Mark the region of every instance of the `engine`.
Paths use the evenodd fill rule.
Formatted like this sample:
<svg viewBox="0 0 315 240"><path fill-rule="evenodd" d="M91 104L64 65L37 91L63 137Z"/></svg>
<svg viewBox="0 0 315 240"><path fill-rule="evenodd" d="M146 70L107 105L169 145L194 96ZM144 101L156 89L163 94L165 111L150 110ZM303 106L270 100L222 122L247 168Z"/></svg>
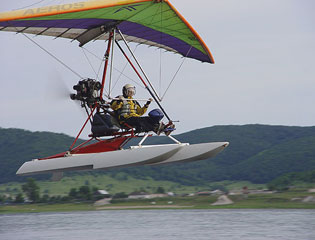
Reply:
<svg viewBox="0 0 315 240"><path fill-rule="evenodd" d="M93 108L97 102L99 104L101 103L100 92L100 91L102 87L101 83L93 79L89 79L80 80L77 84L73 86L73 88L76 92L76 94L70 94L70 98L73 100L77 100L81 101L81 106L83 107L86 105L91 108Z"/></svg>

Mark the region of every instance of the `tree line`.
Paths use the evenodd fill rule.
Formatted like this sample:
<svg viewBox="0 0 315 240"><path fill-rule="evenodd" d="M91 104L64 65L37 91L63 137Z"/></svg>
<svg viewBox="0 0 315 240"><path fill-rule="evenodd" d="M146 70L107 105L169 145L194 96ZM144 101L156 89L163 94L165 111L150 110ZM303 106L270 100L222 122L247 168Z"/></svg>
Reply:
<svg viewBox="0 0 315 240"><path fill-rule="evenodd" d="M315 183L315 170L310 170L312 171L300 172L294 172L285 174L273 180L267 184L267 187L271 190L279 190L281 191L290 189L290 187L295 185L297 183Z"/></svg>
<svg viewBox="0 0 315 240"><path fill-rule="evenodd" d="M179 183L183 185L201 185L206 182L214 182L227 180L234 181L249 181L253 183L266 183L286 173L307 171L315 167L315 127L298 127L255 125L246 125L242 126L217 126L200 129L175 136L180 141L193 144L198 143L222 141L230 141L229 147L212 159L188 163L176 163L163 166L153 166L131 167L111 170L106 172L102 171L102 174L116 175L125 178L129 176L142 179L149 177L155 180L166 180ZM31 132L18 129L0 129L0 183L5 183L13 181L25 181L26 177L16 176L17 169L26 161L36 158L44 157L65 151L73 142L73 138L62 134L43 132ZM157 144L166 143L167 140L162 137L153 137L147 140L147 144ZM37 180L51 178L48 174L36 176Z"/></svg>
<svg viewBox="0 0 315 240"><path fill-rule="evenodd" d="M34 178L28 178L26 183L22 185L22 192L18 193L15 198L11 197L12 196L7 197L3 195L0 195L0 203L14 203L18 204L23 203L57 203L78 202L76 201L83 202L91 202L99 200L105 197L97 191L100 190L96 187L85 185L78 188L71 188L67 196L50 196L47 194L40 195L40 188L36 182ZM119 199L128 198L128 194L124 192L120 192L113 195L109 194L105 196L109 198L115 199ZM162 187L158 187L154 193L165 193L165 189Z"/></svg>

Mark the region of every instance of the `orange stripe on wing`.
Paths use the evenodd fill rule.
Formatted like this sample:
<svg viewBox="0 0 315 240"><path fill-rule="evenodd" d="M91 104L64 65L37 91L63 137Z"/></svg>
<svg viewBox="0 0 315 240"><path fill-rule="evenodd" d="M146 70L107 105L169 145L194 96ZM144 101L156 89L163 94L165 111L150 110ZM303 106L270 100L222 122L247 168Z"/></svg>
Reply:
<svg viewBox="0 0 315 240"><path fill-rule="evenodd" d="M209 49L205 43L200 36L194 29L187 21L175 8L169 1L170 0L164 0L169 6L176 14L186 25L191 31L199 41L204 49L208 55L210 59L210 63L215 63L214 59Z"/></svg>

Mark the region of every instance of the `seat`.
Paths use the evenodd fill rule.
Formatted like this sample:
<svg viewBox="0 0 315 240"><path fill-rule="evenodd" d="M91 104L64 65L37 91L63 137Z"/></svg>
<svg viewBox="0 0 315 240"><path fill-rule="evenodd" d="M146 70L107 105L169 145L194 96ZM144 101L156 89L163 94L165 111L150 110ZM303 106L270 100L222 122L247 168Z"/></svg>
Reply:
<svg viewBox="0 0 315 240"><path fill-rule="evenodd" d="M108 113L104 113L98 112L94 114L93 118L91 132L92 130L93 137L111 136L112 135L120 131L121 128L119 124L115 118Z"/></svg>

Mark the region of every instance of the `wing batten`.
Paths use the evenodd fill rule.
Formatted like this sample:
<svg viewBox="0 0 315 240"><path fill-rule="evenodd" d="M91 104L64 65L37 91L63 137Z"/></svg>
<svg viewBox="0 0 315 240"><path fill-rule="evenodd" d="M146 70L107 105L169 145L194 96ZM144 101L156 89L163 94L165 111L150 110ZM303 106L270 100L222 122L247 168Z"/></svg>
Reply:
<svg viewBox="0 0 315 240"><path fill-rule="evenodd" d="M28 27L27 27L23 28L23 29L16 32L17 33L21 33L30 28Z"/></svg>
<svg viewBox="0 0 315 240"><path fill-rule="evenodd" d="M47 28L45 29L41 32L35 35L37 36L41 35L46 32L50 29L52 28Z"/></svg>
<svg viewBox="0 0 315 240"><path fill-rule="evenodd" d="M71 29L69 28L67 29L57 36L56 35L55 39L62 37L62 35L63 35L69 31Z"/></svg>
<svg viewBox="0 0 315 240"><path fill-rule="evenodd" d="M122 33L131 36L128 40L137 43L160 47L166 50L180 54L185 57L196 59L203 62L215 63L208 48L198 34L167 0L161 2L150 0L104 0L96 2L83 2L75 4L67 4L56 6L25 10L15 11L10 14L0 14L0 31L8 31L41 35L52 36L56 38L67 38L79 41L81 46L93 40L103 40L106 32L112 26L118 26ZM56 11L59 10L63 9L66 11ZM73 9L67 9L72 6ZM29 15L25 13L33 13ZM118 20L120 24L116 24ZM192 51L188 51L192 47Z"/></svg>

